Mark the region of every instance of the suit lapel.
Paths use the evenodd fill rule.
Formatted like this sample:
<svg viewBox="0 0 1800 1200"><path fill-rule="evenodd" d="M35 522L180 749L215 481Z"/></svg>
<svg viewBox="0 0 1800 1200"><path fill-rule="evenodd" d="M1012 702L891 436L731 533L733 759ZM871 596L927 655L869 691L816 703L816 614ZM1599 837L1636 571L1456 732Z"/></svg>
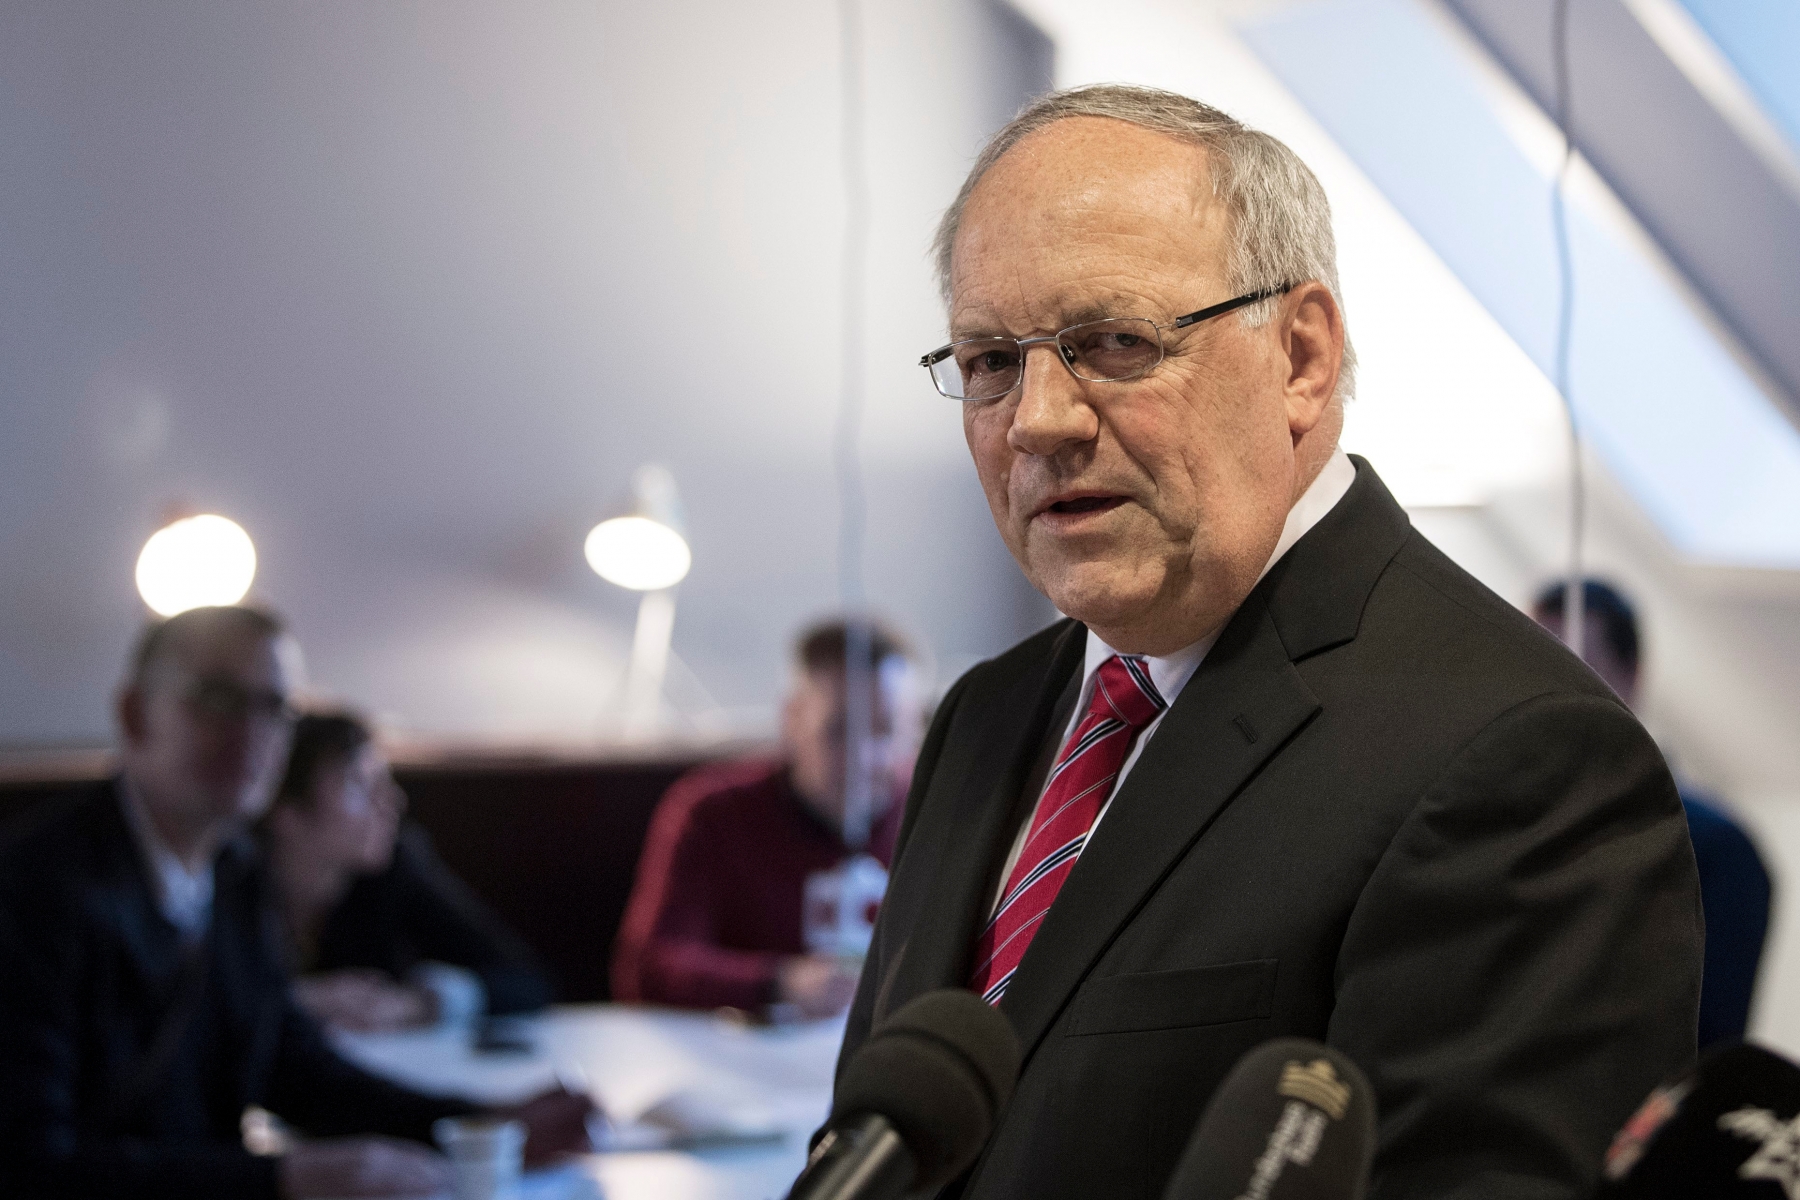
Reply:
<svg viewBox="0 0 1800 1200"><path fill-rule="evenodd" d="M1227 803L1321 708L1293 664L1356 637L1365 603L1379 578L1411 533L1410 521L1365 460L1351 455L1358 475L1344 498L1277 563L1245 601L1152 737L1060 892L1000 1005L1012 1017L1028 1057L1100 956Z"/></svg>
<svg viewBox="0 0 1800 1200"><path fill-rule="evenodd" d="M875 1013L876 1022L908 999L938 987L967 987L973 943L990 907L989 894L1022 817L1019 794L1047 735L1048 722L1062 691L1081 663L1086 643L1086 628L1070 620L1054 642L1047 658L1020 673L988 707L986 720L972 742L983 749L976 758L977 768L960 781L953 781L948 821L933 824L943 832L928 859L931 865L918 915L907 935L884 1011Z"/></svg>
<svg viewBox="0 0 1800 1200"><path fill-rule="evenodd" d="M124 800L116 780L104 785L94 816L96 823L96 873L109 897L108 903L126 955L149 996L159 1003L165 1000L178 972L180 960L179 934L157 909L154 888L123 809Z"/></svg>
<svg viewBox="0 0 1800 1200"><path fill-rule="evenodd" d="M234 1041L238 1096L243 1103L257 1103L264 1097L280 1040L286 994L284 982L275 980L271 958L277 936L272 913L261 890L257 848L246 836L227 846L218 860L214 918L211 933L221 1021Z"/></svg>
<svg viewBox="0 0 1800 1200"><path fill-rule="evenodd" d="M1082 854L1028 950L1001 1006L1012 1018L1028 1056L1106 947L1241 786L1317 712L1320 706L1291 663L1265 605L1252 600L1236 616L1162 722L1118 792L1093 839Z"/></svg>

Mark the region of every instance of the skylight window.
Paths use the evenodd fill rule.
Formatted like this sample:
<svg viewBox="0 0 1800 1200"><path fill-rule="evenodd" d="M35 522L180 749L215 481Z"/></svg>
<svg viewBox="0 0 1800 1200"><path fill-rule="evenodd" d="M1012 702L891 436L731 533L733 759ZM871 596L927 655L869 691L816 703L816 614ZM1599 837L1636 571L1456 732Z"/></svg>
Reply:
<svg viewBox="0 0 1800 1200"><path fill-rule="evenodd" d="M1800 44L1800 5L1791 0L1678 0L1728 59L1771 117L1782 128L1791 146L1800 151Z"/></svg>
<svg viewBox="0 0 1800 1200"><path fill-rule="evenodd" d="M1456 26L1404 0L1322 0L1282 8L1239 26L1243 36L1544 372L1553 370L1558 288L1549 199L1559 140L1546 121L1469 49ZM1569 218L1576 273L1572 390L1585 433L1598 454L1680 552L1694 559L1723 564L1800 568L1800 439L1593 175L1583 170L1570 196Z"/></svg>

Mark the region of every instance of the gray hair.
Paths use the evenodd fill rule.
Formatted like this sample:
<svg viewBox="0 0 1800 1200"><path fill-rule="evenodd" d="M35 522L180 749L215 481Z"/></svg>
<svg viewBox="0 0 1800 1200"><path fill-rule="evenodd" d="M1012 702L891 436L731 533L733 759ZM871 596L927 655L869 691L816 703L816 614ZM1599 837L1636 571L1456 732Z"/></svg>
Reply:
<svg viewBox="0 0 1800 1200"><path fill-rule="evenodd" d="M1200 146L1207 151L1213 194L1225 204L1232 225L1227 267L1229 287L1236 295L1311 279L1323 282L1342 308L1329 203L1319 181L1291 149L1274 137L1248 127L1222 111L1173 92L1135 85L1099 84L1050 93L1030 103L985 145L953 203L941 219L932 247L940 293L949 305L953 246L966 204L979 181L1009 149L1031 134L1061 120L1076 117L1098 117L1122 121ZM1355 355L1347 336L1337 393L1344 400L1354 392ZM1241 309L1240 320L1251 327L1265 323L1279 302L1272 298Z"/></svg>

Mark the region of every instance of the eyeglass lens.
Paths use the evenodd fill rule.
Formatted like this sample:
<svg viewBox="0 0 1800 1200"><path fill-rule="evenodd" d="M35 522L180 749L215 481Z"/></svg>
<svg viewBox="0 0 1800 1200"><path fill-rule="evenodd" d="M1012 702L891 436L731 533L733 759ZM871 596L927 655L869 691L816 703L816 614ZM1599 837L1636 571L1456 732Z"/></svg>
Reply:
<svg viewBox="0 0 1800 1200"><path fill-rule="evenodd" d="M249 689L233 681L218 679L200 679L186 692L186 700L195 714L206 720L242 720L249 717L265 720L286 720L291 713L285 696L273 691Z"/></svg>
<svg viewBox="0 0 1800 1200"><path fill-rule="evenodd" d="M1164 353L1155 323L1144 319L1110 319L1073 326L1056 335L1056 344L1065 364L1077 377L1094 382L1122 381L1140 376L1159 364ZM1024 355L1018 340L1010 338L982 338L955 343L949 355L929 365L939 390L946 396L961 399L989 399L1008 394L1020 381Z"/></svg>

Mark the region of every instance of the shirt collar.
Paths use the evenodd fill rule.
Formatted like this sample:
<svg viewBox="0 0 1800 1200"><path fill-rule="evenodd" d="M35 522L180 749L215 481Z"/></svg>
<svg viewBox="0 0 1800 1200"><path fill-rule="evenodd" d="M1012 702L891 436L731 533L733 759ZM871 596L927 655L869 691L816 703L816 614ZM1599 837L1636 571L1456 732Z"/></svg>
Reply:
<svg viewBox="0 0 1800 1200"><path fill-rule="evenodd" d="M121 775L119 793L129 829L146 868L159 912L188 940L198 937L210 922L214 887L214 869L210 860L197 871L191 871L159 835L150 819L140 794L128 775Z"/></svg>
<svg viewBox="0 0 1800 1200"><path fill-rule="evenodd" d="M1276 546L1258 577L1258 581L1343 498L1354 482L1356 470L1342 447L1335 449L1325 466L1289 511ZM1146 662L1152 681L1167 704L1172 705L1221 633L1221 629L1166 656L1147 656ZM1109 658L1118 653L1090 630L1087 636L1083 681L1084 695L1095 671Z"/></svg>

